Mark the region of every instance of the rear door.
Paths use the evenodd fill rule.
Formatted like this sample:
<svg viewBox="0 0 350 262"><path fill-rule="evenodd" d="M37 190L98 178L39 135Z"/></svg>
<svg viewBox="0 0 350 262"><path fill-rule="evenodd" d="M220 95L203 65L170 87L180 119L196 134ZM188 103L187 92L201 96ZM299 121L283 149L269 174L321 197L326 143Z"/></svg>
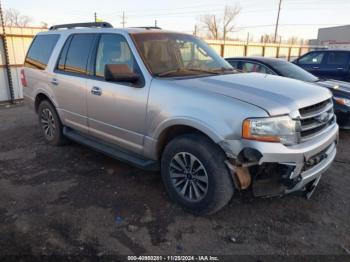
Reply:
<svg viewBox="0 0 350 262"><path fill-rule="evenodd" d="M297 60L297 64L304 69L317 76L321 77L325 74L324 70L325 52L319 51L314 51L316 52L311 52L303 56Z"/></svg>
<svg viewBox="0 0 350 262"><path fill-rule="evenodd" d="M60 114L65 125L73 128L81 132L88 133L87 120L86 89L87 87L87 66L91 51L97 36L97 34L72 34L67 40L62 50L58 60L56 68L50 80L51 81L52 89L54 90L60 113Z"/></svg>
<svg viewBox="0 0 350 262"><path fill-rule="evenodd" d="M324 66L325 73L328 79L329 78L343 80L347 78L349 70L349 56L347 52L335 51L333 52L327 52L326 62Z"/></svg>

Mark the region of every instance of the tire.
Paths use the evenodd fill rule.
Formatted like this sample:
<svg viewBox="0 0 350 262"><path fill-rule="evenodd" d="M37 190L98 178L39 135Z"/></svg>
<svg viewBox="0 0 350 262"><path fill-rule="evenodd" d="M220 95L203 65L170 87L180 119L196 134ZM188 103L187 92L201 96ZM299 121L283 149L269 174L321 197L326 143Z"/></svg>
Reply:
<svg viewBox="0 0 350 262"><path fill-rule="evenodd" d="M51 145L58 146L64 145L67 141L63 134L63 126L54 107L49 101L45 100L39 104L38 111L38 117L39 123L41 130L46 142Z"/></svg>
<svg viewBox="0 0 350 262"><path fill-rule="evenodd" d="M226 157L223 151L215 144L203 135L197 134L188 134L177 137L169 142L166 146L163 152L161 160L161 176L166 189L171 199L190 212L199 215L213 214L228 204L232 197L234 192L234 185L228 169L225 164ZM192 162L192 167L185 170L186 162L188 168Z"/></svg>

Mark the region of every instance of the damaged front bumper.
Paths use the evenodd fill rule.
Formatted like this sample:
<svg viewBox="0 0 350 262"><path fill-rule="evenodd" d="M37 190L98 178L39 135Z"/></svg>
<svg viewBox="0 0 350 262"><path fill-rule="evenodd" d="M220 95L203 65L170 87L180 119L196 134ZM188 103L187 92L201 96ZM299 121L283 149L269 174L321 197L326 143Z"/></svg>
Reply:
<svg viewBox="0 0 350 262"><path fill-rule="evenodd" d="M253 192L257 196L271 196L282 195L297 191L306 190L306 196L310 197L322 175L331 165L336 155L336 146L338 142L338 126L334 125L330 130L316 138L300 144L292 146L288 146L278 143L272 143L247 140L226 140L221 142L220 145L224 150L230 160L228 166L233 172L236 179L236 188L240 177L237 174L240 168L246 168L249 172L251 177Z"/></svg>

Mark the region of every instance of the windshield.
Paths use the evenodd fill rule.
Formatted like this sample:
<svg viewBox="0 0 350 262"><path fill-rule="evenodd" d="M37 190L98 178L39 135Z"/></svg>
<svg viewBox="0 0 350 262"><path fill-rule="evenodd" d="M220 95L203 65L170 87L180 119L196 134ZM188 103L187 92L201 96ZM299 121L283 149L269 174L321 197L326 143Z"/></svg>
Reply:
<svg viewBox="0 0 350 262"><path fill-rule="evenodd" d="M286 77L300 80L308 82L315 82L319 80L319 79L310 73L296 65L292 63L284 61L277 61L270 64L276 70L280 72L282 76Z"/></svg>
<svg viewBox="0 0 350 262"><path fill-rule="evenodd" d="M205 43L199 39L190 35L174 33L142 33L132 35L144 62L152 74L159 77L172 77L209 74L221 74L229 72L233 72L233 68L211 48Z"/></svg>

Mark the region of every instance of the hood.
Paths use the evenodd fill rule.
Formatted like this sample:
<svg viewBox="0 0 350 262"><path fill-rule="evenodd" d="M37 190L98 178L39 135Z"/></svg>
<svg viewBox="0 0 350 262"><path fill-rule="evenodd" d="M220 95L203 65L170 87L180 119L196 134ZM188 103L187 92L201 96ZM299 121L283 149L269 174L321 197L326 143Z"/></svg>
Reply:
<svg viewBox="0 0 350 262"><path fill-rule="evenodd" d="M342 95L340 96L350 98L350 83L342 81L334 80L321 80L315 83L321 86L329 88L333 94L338 95Z"/></svg>
<svg viewBox="0 0 350 262"><path fill-rule="evenodd" d="M200 89L230 97L252 104L261 108L268 112L272 116L277 115L288 114L301 108L315 104L330 98L331 94L326 88L322 88L316 85L293 79L271 75L267 75L258 73L234 74L221 75L188 79L175 80L177 85L190 88L195 87Z"/></svg>

